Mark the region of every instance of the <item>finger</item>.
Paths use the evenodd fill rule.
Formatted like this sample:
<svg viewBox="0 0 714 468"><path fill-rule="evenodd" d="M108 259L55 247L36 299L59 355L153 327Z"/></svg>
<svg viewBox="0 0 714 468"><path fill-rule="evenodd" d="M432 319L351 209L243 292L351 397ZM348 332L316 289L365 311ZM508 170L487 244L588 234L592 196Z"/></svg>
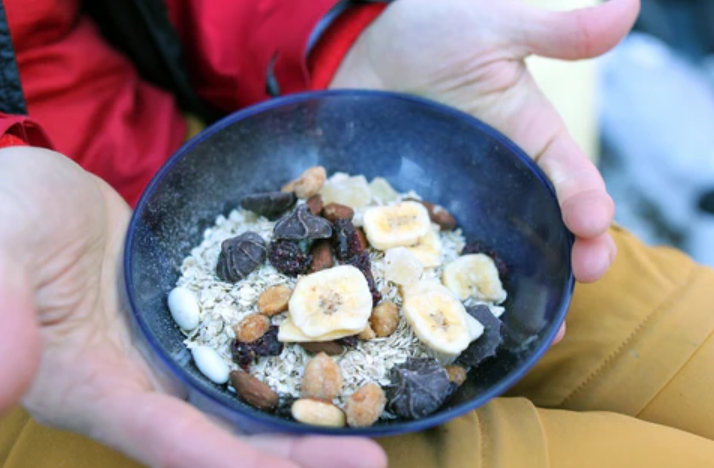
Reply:
<svg viewBox="0 0 714 468"><path fill-rule="evenodd" d="M603 276L609 268L616 256L617 250L614 242L609 233L605 233L593 239L576 239L572 253L572 265L575 278L580 282L585 283L595 282Z"/></svg>
<svg viewBox="0 0 714 468"><path fill-rule="evenodd" d="M342 468L387 468L387 460L383 450L374 442L368 439L356 438L312 437L297 438L273 436L257 436L250 439L251 443L265 450L280 456L291 459L302 466L308 468L333 468L338 466Z"/></svg>
<svg viewBox="0 0 714 468"><path fill-rule="evenodd" d="M40 361L41 342L35 316L34 306L29 284L21 270L9 262L9 253L2 251L3 240L0 238L0 316L2 320L0 331L0 412L4 411L17 402L28 388L38 368Z"/></svg>
<svg viewBox="0 0 714 468"><path fill-rule="evenodd" d="M566 330L566 326L565 321L561 326L552 343L551 346L553 346L559 343L565 336Z"/></svg>
<svg viewBox="0 0 714 468"><path fill-rule="evenodd" d="M0 217L3 221L3 227L0 231L0 315L2 322L0 329L0 412L17 403L29 386L39 367L41 352L41 341L36 320L33 290L29 279L25 272L25 258L20 259L22 251L31 247L28 236L22 231L25 226L22 210L26 208L22 199L10 191L3 188L0 177ZM11 177L10 171L5 170L3 175Z"/></svg>
<svg viewBox="0 0 714 468"><path fill-rule="evenodd" d="M630 31L640 11L640 0L610 0L598 6L570 11L546 11L522 4L522 19L515 27L516 42L524 49L524 55L532 54L559 59L573 60L597 57L616 46Z"/></svg>
<svg viewBox="0 0 714 468"><path fill-rule="evenodd" d="M300 468L297 463L261 451L233 436L213 423L198 410L184 402L166 395L146 393L131 393L124 395L116 395L98 402L99 408L93 408L91 433L97 440L113 447L149 466L168 468L193 468L200 467L223 468Z"/></svg>
<svg viewBox="0 0 714 468"><path fill-rule="evenodd" d="M614 202L607 192L605 184L600 173L593 163L583 152L564 128L549 142L542 154L536 156L536 160L553 184L562 210L564 223L575 235L586 239L595 237L605 232L611 224L614 218Z"/></svg>

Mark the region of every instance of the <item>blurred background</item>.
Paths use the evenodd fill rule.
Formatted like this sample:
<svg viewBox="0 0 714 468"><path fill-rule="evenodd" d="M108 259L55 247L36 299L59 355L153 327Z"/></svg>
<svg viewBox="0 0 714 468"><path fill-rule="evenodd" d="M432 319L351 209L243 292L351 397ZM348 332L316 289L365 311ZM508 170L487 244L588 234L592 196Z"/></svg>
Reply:
<svg viewBox="0 0 714 468"><path fill-rule="evenodd" d="M529 65L545 93L553 100L579 144L600 168L616 204L616 221L651 245L669 245L682 249L701 263L714 266L714 0L642 0L642 12L632 33L612 51L603 57L573 64L534 57ZM524 0L541 7L555 9L569 9L596 4L598 0Z"/></svg>

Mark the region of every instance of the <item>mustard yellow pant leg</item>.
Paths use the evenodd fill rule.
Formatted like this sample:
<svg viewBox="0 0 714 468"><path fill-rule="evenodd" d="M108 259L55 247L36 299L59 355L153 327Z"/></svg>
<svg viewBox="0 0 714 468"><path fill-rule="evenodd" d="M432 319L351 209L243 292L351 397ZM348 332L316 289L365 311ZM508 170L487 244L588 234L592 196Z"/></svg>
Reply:
<svg viewBox="0 0 714 468"><path fill-rule="evenodd" d="M141 466L115 451L76 434L51 429L41 425L30 418L24 410L17 408L0 418L0 467L5 468L141 468Z"/></svg>
<svg viewBox="0 0 714 468"><path fill-rule="evenodd" d="M385 439L380 442L389 455L390 468L699 468L714 467L714 442L699 436L614 413L594 412L581 413L565 410L539 409L524 398L499 398L473 413L435 429L416 434Z"/></svg>
<svg viewBox="0 0 714 468"><path fill-rule="evenodd" d="M526 397L539 406L585 411L594 410L610 411L677 428L714 440L714 271L696 264L683 254L672 249L646 247L627 232L617 229L612 232L619 249L618 258L605 278L594 285L577 285L573 304L566 320L567 332L565 339L550 350L534 369L510 394Z"/></svg>

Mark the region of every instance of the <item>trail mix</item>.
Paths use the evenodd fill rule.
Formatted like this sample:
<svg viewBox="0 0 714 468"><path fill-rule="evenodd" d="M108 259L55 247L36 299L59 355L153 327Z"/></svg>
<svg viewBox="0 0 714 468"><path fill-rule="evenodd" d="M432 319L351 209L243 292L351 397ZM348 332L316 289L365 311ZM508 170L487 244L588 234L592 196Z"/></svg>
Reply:
<svg viewBox="0 0 714 468"><path fill-rule="evenodd" d="M312 167L279 191L246 195L228 217L220 216L182 264L182 275L168 297L169 312L186 337L185 341L199 370L214 383L227 386L242 401L258 409L291 417L302 423L334 427L368 427L381 420L422 418L438 410L480 362L494 355L502 341L500 318L507 295L502 282L508 272L505 264L480 241L467 243L453 216L442 207L423 200L415 193L398 194L383 177L367 182L366 177L337 173L328 178L324 167Z"/></svg>

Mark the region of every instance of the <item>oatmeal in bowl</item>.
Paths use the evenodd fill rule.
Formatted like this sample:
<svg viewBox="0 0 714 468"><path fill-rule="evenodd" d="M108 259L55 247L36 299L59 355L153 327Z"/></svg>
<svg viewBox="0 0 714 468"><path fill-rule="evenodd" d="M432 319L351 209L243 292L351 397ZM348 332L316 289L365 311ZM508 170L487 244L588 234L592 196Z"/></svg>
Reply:
<svg viewBox="0 0 714 468"><path fill-rule="evenodd" d="M487 403L515 385L548 349L568 309L573 283L570 259L572 237L563 224L555 193L540 169L517 147L483 122L430 101L390 92L330 91L277 98L231 115L213 125L185 145L161 169L144 192L131 218L124 254L128 318L134 332L135 343L165 389L239 432L382 436L414 432L439 425Z"/></svg>
<svg viewBox="0 0 714 468"><path fill-rule="evenodd" d="M324 167L309 167L299 178L276 191L247 195L227 217L219 215L200 243L183 262L176 288L169 294L169 309L186 336L185 344L193 353L194 362L206 377L236 393L236 397L258 409L288 415L305 424L363 427L394 418L418 419L433 413L462 384L467 373L482 361L494 355L501 340L501 317L507 295L501 279L508 273L502 260L478 242L466 240L454 217L443 207L424 200L415 192L399 193L384 178L376 177L369 184L365 176L336 173L328 178ZM186 303L193 313L186 323Z"/></svg>

